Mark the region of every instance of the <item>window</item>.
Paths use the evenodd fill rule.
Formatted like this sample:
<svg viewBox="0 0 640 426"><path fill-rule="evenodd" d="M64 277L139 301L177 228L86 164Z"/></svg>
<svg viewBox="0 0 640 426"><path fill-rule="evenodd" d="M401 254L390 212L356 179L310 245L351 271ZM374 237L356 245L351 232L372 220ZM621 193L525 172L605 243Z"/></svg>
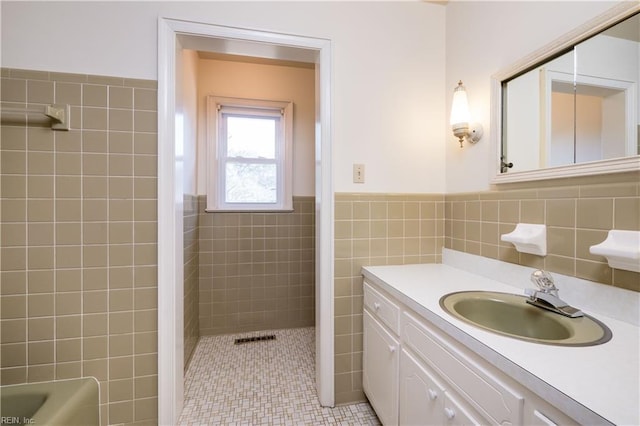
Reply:
<svg viewBox="0 0 640 426"><path fill-rule="evenodd" d="M209 96L207 101L208 139L208 166L207 211L272 211L292 210L292 120L293 106L291 102L267 101Z"/></svg>

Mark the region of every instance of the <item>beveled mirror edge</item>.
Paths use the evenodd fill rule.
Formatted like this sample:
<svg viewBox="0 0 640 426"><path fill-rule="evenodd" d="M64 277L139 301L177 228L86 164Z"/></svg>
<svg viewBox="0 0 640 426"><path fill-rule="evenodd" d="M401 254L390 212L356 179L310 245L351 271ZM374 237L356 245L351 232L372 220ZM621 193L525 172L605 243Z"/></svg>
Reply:
<svg viewBox="0 0 640 426"><path fill-rule="evenodd" d="M562 51L602 31L612 25L640 11L640 2L625 1L618 4L561 37L526 56L508 67L501 70L491 76L491 110L490 114L491 126L491 149L496 153L491 184L511 183L550 179L636 171L640 170L640 156L597 161L535 170L507 173L501 173L502 92L501 94L502 82L552 57Z"/></svg>

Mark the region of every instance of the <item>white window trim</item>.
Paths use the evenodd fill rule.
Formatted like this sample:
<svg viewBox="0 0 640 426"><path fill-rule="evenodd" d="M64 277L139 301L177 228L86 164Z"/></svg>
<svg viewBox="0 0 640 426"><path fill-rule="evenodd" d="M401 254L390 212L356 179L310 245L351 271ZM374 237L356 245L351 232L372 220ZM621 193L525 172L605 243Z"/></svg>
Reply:
<svg viewBox="0 0 640 426"><path fill-rule="evenodd" d="M293 211L292 189L293 181L293 102L221 97L210 95L207 99L207 184L206 190L207 198L206 212L226 212L249 211L254 212L265 211L269 212L278 211ZM279 168L278 179L282 179L283 184L279 185L278 202L274 203L248 203L244 204L236 203L230 205L224 202L224 186L218 178L220 171L220 158L218 138L219 132L219 107L230 108L237 107L246 109L251 108L270 110L278 109L283 113L284 147L276 147L277 158L280 150L285 149L281 156L282 162Z"/></svg>

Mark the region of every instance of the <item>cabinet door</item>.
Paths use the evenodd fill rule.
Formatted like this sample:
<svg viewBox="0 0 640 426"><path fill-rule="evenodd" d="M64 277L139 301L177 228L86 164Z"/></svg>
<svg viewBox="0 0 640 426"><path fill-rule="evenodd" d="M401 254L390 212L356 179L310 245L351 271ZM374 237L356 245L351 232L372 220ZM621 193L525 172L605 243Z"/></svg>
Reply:
<svg viewBox="0 0 640 426"><path fill-rule="evenodd" d="M368 312L364 310L363 319L363 388L378 417L384 425L394 425L398 423L398 385L399 345L397 340Z"/></svg>
<svg viewBox="0 0 640 426"><path fill-rule="evenodd" d="M433 372L412 356L403 348L400 359L400 384L399 417L401 425L442 425L444 414L444 387L438 380Z"/></svg>
<svg viewBox="0 0 640 426"><path fill-rule="evenodd" d="M433 367L443 378L456 386L456 391L467 399L475 409L487 415L497 424L522 424L524 399L520 391L517 391L506 383L502 374L494 369L483 365L479 358L465 350L462 346L449 338L430 323L420 320L405 311L402 317L402 336L403 346L410 349L418 358L423 360Z"/></svg>
<svg viewBox="0 0 640 426"><path fill-rule="evenodd" d="M465 404L454 394L447 392L445 393L444 412L444 423L442 424L453 426L479 426L489 424L489 421L484 420Z"/></svg>

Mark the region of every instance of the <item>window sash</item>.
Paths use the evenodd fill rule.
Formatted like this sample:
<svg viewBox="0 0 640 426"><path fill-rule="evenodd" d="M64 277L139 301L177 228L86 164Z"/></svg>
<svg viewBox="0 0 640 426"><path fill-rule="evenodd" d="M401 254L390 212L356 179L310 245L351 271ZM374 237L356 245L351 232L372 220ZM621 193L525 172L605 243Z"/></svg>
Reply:
<svg viewBox="0 0 640 426"><path fill-rule="evenodd" d="M263 117L266 115L238 114L231 114L224 112L220 112L218 121L220 128L220 138L218 142L220 144L221 158L228 159L233 158L250 160L248 159L269 159L269 157L229 156L228 153L228 118L234 117L249 118ZM266 116L272 118L275 123L274 148L274 156L271 160L277 160L282 157L282 150L284 149L283 136L283 121L280 115L271 114L271 115Z"/></svg>
<svg viewBox="0 0 640 426"><path fill-rule="evenodd" d="M292 117L292 104L283 102L241 100L235 99L226 102L211 96L208 99L209 150L215 155L209 155L208 171L207 204L207 210L250 211L271 211L292 210L292 153L291 149ZM228 117L262 118L273 119L275 123L275 158L228 155L227 122ZM276 202L236 202L227 200L227 164L267 165L274 164L276 169ZM247 105L238 105L234 101L247 101Z"/></svg>
<svg viewBox="0 0 640 426"><path fill-rule="evenodd" d="M255 175L250 175L240 176L235 181L231 182L226 180L229 176L229 172L234 172L233 166L259 166L253 170L260 173L260 166L276 166L272 163L262 163L230 162L226 162L223 176L225 180L224 193L223 195L225 204L234 205L250 203L265 206L278 204L278 198L280 191L278 187L277 176L277 167L264 167L262 170L268 174L267 178L273 179L269 186L265 187L262 180L257 186L254 180ZM234 197L234 184L238 184L243 185L241 192ZM268 173L273 171L273 174Z"/></svg>

